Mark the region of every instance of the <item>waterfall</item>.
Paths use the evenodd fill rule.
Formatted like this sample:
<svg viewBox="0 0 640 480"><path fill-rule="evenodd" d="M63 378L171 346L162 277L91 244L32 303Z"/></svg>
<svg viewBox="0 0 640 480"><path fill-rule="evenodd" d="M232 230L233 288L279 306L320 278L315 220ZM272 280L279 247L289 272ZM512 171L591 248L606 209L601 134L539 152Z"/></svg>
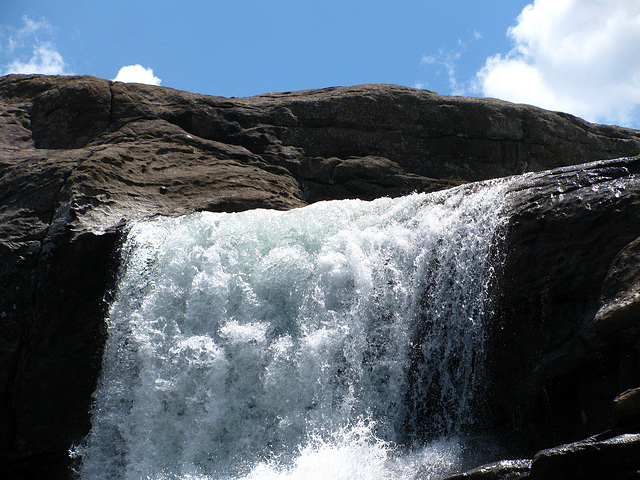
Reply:
<svg viewBox="0 0 640 480"><path fill-rule="evenodd" d="M95 391L90 435L72 453L81 459L80 479L356 479L437 478L460 467L465 451L464 434L472 429L482 382L484 324L488 317L488 291L493 273L494 240L505 220L501 214L506 182L495 181L429 194L416 194L396 199L383 198L370 202L355 200L324 202L286 212L259 210L236 213L197 213L178 218L158 217L132 226L122 252L122 272L108 319L108 336L99 388Z"/></svg>

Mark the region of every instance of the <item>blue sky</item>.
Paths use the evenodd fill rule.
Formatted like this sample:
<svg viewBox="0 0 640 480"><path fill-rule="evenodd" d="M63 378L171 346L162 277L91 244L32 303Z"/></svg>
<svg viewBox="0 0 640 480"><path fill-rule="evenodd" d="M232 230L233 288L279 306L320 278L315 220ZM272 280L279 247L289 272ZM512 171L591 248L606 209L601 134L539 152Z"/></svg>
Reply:
<svg viewBox="0 0 640 480"><path fill-rule="evenodd" d="M139 1L3 0L0 10L0 73L88 74L103 78L150 83L211 95L246 96L270 92L369 83L389 83L427 89L444 94L491 96L568 112L591 120L640 128L640 0L472 0L343 1L259 0Z"/></svg>

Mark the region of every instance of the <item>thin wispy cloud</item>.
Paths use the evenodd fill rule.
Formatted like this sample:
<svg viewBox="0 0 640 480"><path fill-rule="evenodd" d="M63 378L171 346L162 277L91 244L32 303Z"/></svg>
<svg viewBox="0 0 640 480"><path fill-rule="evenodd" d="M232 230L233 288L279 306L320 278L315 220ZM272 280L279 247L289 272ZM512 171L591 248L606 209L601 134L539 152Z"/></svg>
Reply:
<svg viewBox="0 0 640 480"><path fill-rule="evenodd" d="M424 55L421 60L421 64L437 68L436 74L445 73L448 79L448 84L452 94L458 95L464 92L464 86L459 83L457 69L457 64L461 57L467 50L466 44L459 39L457 48L448 50L440 49L436 54L428 55Z"/></svg>
<svg viewBox="0 0 640 480"><path fill-rule="evenodd" d="M463 57L468 51L468 43L482 40L482 34L476 30L470 32L471 37L468 41L458 38L457 45L453 48L441 48L435 53L427 55L423 55L421 59L421 64L431 69L436 76L446 75L450 94L457 95L463 95L468 94L470 87L470 81L459 79L459 66ZM417 82L413 85L417 88L424 88L428 85L424 82Z"/></svg>
<svg viewBox="0 0 640 480"><path fill-rule="evenodd" d="M146 68L139 64L135 64L122 67L113 81L128 83L139 83L153 85L160 85L161 79L155 76L154 76L152 68Z"/></svg>
<svg viewBox="0 0 640 480"><path fill-rule="evenodd" d="M44 20L36 21L25 15L22 18L23 26L18 29L13 29L7 28L7 47L9 51L13 51L17 48L24 46L25 41L38 34L38 32L50 34L52 30L51 26Z"/></svg>
<svg viewBox="0 0 640 480"><path fill-rule="evenodd" d="M544 108L569 112L592 121L640 126L640 2L636 0L536 0L522 11L515 26L507 31L514 44L513 49L505 55L497 54L489 57L477 76L477 92L485 95L516 102L533 104Z"/></svg>
<svg viewBox="0 0 640 480"><path fill-rule="evenodd" d="M35 73L53 75L61 74L66 75L72 73L67 63L57 49L52 38L53 29L45 19L34 20L25 15L22 19L23 25L18 28L5 25L0 26L0 50L7 56L12 58L0 68L0 74L5 75L13 73L26 74Z"/></svg>

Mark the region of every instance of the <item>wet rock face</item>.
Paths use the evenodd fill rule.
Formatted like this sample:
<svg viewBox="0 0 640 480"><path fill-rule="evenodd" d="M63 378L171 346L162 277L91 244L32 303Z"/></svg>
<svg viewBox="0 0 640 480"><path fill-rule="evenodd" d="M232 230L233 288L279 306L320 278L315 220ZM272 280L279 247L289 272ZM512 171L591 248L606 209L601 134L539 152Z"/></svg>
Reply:
<svg viewBox="0 0 640 480"><path fill-rule="evenodd" d="M485 466L452 478L606 479L636 478L640 467L639 441L640 423L640 330L634 313L640 259L637 254L640 228L640 156L563 168L521 176L514 184L508 197L510 219L503 235L501 254L504 261L496 287L495 312L489 335L487 374L489 411L487 421L509 444L513 453L532 459L530 470L502 468L500 464Z"/></svg>
<svg viewBox="0 0 640 480"><path fill-rule="evenodd" d="M594 320L594 326L598 335L605 338L620 334L620 332L637 333L640 328L640 238L637 238L626 246L615 258L607 274L602 288L601 305Z"/></svg>
<svg viewBox="0 0 640 480"><path fill-rule="evenodd" d="M628 331L620 338L597 336L593 321L605 300L625 293L634 283L619 276L617 282L607 281L613 271L620 273L619 255L640 233L640 159L634 158L559 169L543 174L524 176L512 199L512 214L506 233L503 247L505 262L500 282L500 296L496 302L496 321L492 328L489 358L495 420L508 432L516 432L515 436L529 441L525 449L580 439L612 427L612 402L618 394L629 388L640 386L637 366L638 354L624 350L628 344L637 346L638 332ZM627 256L627 271L638 269L638 261Z"/></svg>
<svg viewBox="0 0 640 480"><path fill-rule="evenodd" d="M531 460L504 460L494 463L478 467L472 470L459 474L447 477L446 480L524 480L529 478L531 467Z"/></svg>
<svg viewBox="0 0 640 480"><path fill-rule="evenodd" d="M640 434L623 434L618 436L604 435L599 435L581 441L544 450L537 453L532 462L530 480L562 480L571 478L576 480L601 479L630 479L637 478L640 465Z"/></svg>
<svg viewBox="0 0 640 480"><path fill-rule="evenodd" d="M66 478L69 446L89 431L89 404L99 371L104 335L103 319L117 266L116 249L124 228L135 220L156 214L179 215L201 210L234 211L256 208L290 209L320 200L388 196L438 189L459 183L640 153L640 132L590 124L574 117L495 100L448 97L397 86L374 85L284 93L234 99L198 95L165 88L115 83L90 77L7 76L0 79L0 359L0 475L15 478ZM640 234L637 206L637 158L526 176L514 194L513 215L505 240L508 252L500 328L496 328L492 403L498 419L502 413L528 426L540 411L540 392L558 385L556 410L573 418L562 432L573 431L575 416L584 411L590 428L594 428L593 415L571 399L577 389L585 399L603 383L578 380L593 377L594 354L604 352L606 372L620 368L622 346L617 336L595 337L591 323L598 308L611 304L621 286L611 286L611 294L599 291L615 256ZM613 385L598 398L623 392ZM553 421L535 425L543 431ZM516 378L518 389L505 387ZM590 403L594 411L605 400Z"/></svg>
<svg viewBox="0 0 640 480"><path fill-rule="evenodd" d="M626 390L616 397L613 402L613 406L614 420L617 427L624 427L629 425L640 424L640 387L638 388L631 388Z"/></svg>

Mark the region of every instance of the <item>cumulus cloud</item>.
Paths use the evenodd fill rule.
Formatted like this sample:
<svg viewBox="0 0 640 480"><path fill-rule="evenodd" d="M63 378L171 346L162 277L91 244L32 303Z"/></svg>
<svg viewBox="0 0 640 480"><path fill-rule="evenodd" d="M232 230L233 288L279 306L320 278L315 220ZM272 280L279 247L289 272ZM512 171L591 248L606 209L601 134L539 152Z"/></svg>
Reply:
<svg viewBox="0 0 640 480"><path fill-rule="evenodd" d="M113 80L115 81L127 83L139 83L153 85L160 85L161 79L155 76L154 76L152 68L146 68L139 64L124 66L119 71L117 75Z"/></svg>
<svg viewBox="0 0 640 480"><path fill-rule="evenodd" d="M4 75L12 73L30 74L34 73L55 75L60 74L71 74L69 67L52 41L42 39L52 37L53 29L46 20L42 19L37 21L32 19L25 15L22 19L22 26L18 28L0 24L0 52L5 63L0 69L0 74Z"/></svg>
<svg viewBox="0 0 640 480"><path fill-rule="evenodd" d="M477 75L478 88L482 94L516 102L533 104L544 108L569 112L590 120L640 127L640 2L636 0L536 0L524 8L517 20L517 24L507 31L515 46L508 54L490 56Z"/></svg>

